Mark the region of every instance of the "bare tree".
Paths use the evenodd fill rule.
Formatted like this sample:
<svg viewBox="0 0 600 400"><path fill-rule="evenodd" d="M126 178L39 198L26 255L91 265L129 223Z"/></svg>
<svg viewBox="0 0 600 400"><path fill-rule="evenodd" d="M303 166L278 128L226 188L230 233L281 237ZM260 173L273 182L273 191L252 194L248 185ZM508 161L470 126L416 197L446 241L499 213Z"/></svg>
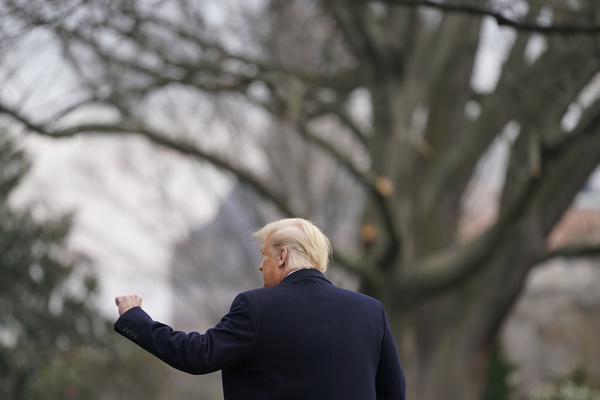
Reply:
<svg viewBox="0 0 600 400"><path fill-rule="evenodd" d="M600 161L600 102L586 90L600 67L598 32L600 5L595 0L559 1L399 1L322 0L270 1L239 11L234 3L222 19L228 30L217 30L210 22L220 14L205 14L204 4L191 1L92 1L63 5L41 0L27 4L3 0L3 19L9 20L0 51L8 55L17 41L39 29L49 33L80 83L68 104L41 113L26 102L0 95L0 112L19 122L30 132L56 138L84 135L139 135L160 146L214 165L252 187L276 206L283 215L313 217L326 203L327 196L311 197L304 192L325 193L332 179L321 179L310 164L286 163L286 154L262 151L283 135L290 136L351 175L363 190L365 201L359 242L353 250L335 248L335 261L359 276L362 291L381 299L387 308L408 378L410 398L476 400L481 392L492 343L532 268L550 256L595 254L599 248L549 250L545 239ZM457 234L476 167L494 141L505 136L509 126L514 133L493 221L483 232L464 244ZM513 28L514 38L493 91L475 92L471 83L481 38L483 15ZM534 39L543 44L537 56L527 56ZM269 120L278 129L262 129L255 116ZM227 115L207 122L208 109ZM291 146L288 151L300 151L305 147Z"/></svg>

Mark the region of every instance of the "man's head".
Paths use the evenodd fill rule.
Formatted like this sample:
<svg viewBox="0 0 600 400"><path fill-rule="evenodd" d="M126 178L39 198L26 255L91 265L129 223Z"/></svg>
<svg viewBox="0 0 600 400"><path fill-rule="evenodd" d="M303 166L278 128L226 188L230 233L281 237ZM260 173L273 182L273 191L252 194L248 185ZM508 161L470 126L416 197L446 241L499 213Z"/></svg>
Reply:
<svg viewBox="0 0 600 400"><path fill-rule="evenodd" d="M306 220L298 218L284 219L269 224L252 235L263 243L263 262L260 267L265 281L265 286L277 285L290 271L298 269L316 269L322 272L326 271L331 252L331 245L327 237L313 224Z"/></svg>

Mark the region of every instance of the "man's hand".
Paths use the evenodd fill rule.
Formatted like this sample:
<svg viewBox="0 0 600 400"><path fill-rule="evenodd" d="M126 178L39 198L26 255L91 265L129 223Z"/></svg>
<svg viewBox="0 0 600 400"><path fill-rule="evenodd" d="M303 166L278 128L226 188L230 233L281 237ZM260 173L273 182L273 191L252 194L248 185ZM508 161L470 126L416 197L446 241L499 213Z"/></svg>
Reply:
<svg viewBox="0 0 600 400"><path fill-rule="evenodd" d="M141 307L142 303L142 297L136 294L128 294L119 296L115 297L115 302L118 307L119 315L120 316L127 311L132 308L137 306Z"/></svg>

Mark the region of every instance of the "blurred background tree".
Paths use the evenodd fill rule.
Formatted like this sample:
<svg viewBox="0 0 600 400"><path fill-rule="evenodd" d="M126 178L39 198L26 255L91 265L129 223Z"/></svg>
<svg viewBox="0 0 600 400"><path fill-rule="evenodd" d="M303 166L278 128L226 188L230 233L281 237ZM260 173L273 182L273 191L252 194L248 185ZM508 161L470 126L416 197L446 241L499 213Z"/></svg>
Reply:
<svg viewBox="0 0 600 400"><path fill-rule="evenodd" d="M308 216L328 230L325 210L344 203L356 192L362 200L355 223L349 228L355 242L335 245L333 259L360 280L360 290L385 302L408 379L409 397L422 400L447 399L475 400L481 395L493 345L507 313L518 297L529 272L542 261L558 256L574 257L598 253L597 243L553 250L545 240L600 161L600 118L596 74L600 67L598 36L600 6L596 0L506 1L457 0L440 3L412 1L306 0L223 3L219 12L212 2L176 1L33 1L25 3L3 0L6 56L28 37L43 32L60 53L74 82L68 95L41 110L28 91L0 97L0 111L30 132L53 138L67 138L79 135L138 135L155 144L215 166L253 189L276 206L280 216ZM485 25L509 24L496 77L478 78L478 58L485 50ZM466 232L464 222L481 193L476 190L484 179L496 189L490 218L475 231ZM495 179L480 173L491 152L501 148L505 154Z"/></svg>
<svg viewBox="0 0 600 400"><path fill-rule="evenodd" d="M84 256L68 250L66 243L71 223L70 215L38 222L28 209L15 210L9 204L9 196L27 172L29 165L23 153L8 136L5 129L0 129L0 398L10 400L39 399L89 399L156 398L156 392L161 383L160 375L162 366L157 362L149 362L142 372L137 364L141 353L113 342L112 328L91 304L96 288L96 280L89 261Z"/></svg>

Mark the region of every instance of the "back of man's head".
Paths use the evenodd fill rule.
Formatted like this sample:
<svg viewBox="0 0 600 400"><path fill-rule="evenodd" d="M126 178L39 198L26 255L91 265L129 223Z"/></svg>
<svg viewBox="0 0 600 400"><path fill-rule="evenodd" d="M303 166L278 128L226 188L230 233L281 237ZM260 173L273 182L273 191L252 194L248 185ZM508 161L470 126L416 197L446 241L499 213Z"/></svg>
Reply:
<svg viewBox="0 0 600 400"><path fill-rule="evenodd" d="M274 253L281 251L281 249L286 248L288 252L288 266L293 269L316 269L322 272L326 272L328 261L332 251L329 239L313 224L309 221L299 218L289 218L270 223L252 235L263 243L268 243L270 250Z"/></svg>

